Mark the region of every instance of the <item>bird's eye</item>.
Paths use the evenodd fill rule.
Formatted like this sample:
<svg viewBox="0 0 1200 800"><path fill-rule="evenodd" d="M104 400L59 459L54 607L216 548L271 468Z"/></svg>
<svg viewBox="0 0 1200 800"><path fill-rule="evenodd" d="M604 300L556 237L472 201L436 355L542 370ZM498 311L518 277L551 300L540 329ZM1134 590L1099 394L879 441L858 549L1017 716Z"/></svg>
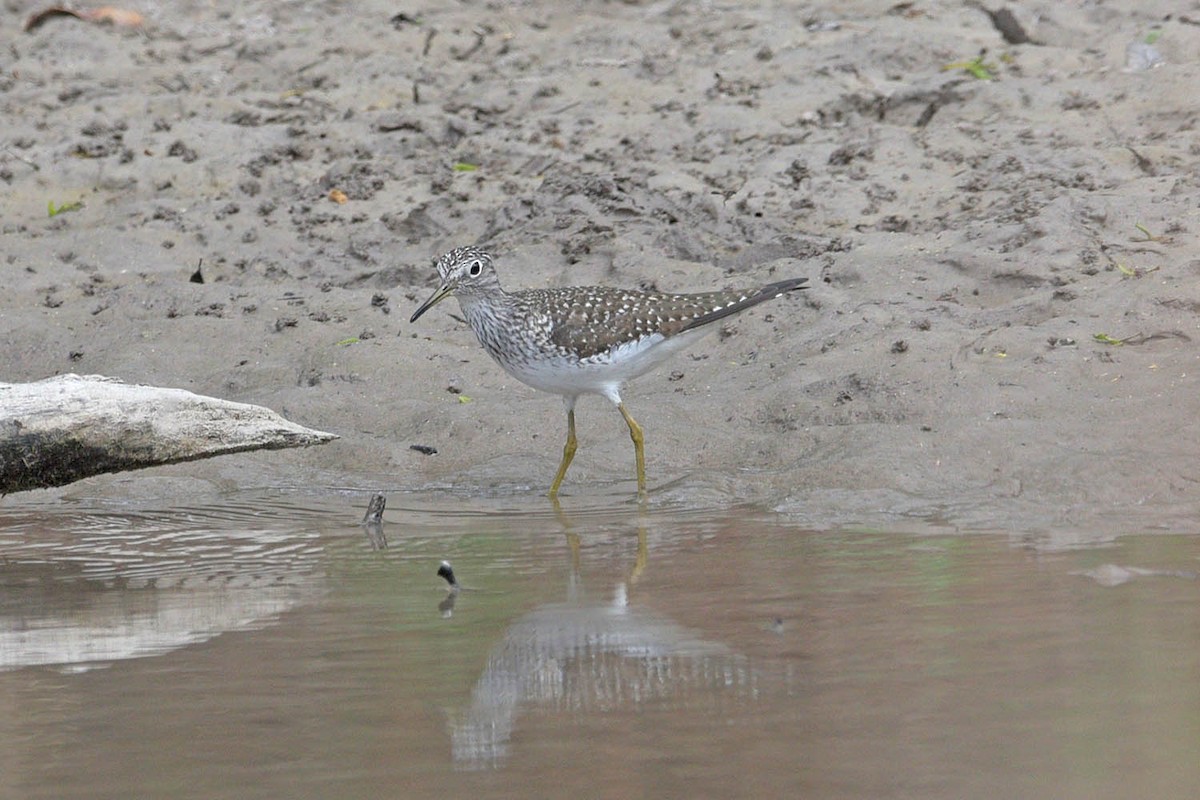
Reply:
<svg viewBox="0 0 1200 800"><path fill-rule="evenodd" d="M480 275L483 268L482 262L479 260L474 260L469 267L469 274L473 277Z"/></svg>

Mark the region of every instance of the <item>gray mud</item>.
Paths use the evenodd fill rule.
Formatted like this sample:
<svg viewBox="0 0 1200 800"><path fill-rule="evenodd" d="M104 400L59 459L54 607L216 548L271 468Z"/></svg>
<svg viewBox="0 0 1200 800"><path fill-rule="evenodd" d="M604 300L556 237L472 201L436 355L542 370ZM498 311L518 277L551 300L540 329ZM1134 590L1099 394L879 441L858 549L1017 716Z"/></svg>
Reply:
<svg viewBox="0 0 1200 800"><path fill-rule="evenodd" d="M510 288L594 283L699 292L807 274L811 290L754 309L631 388L625 399L647 431L648 472L657 502L768 505L815 524L1052 531L1094 540L1132 530L1192 530L1200 505L1198 353L1200 314L1195 86L1200 82L1200 12L1181 16L1178 2L1022 3L1016 18L1034 43L1011 45L981 9L953 2L695 4L685 3L244 3L234 12L205 3L130 3L148 19L140 31L55 17L27 34L18 30L38 4L8 1L3 11L10 34L0 70L2 269L0 380L25 381L65 372L95 373L269 406L299 423L344 437L324 448L221 459L162 470L230 486L288 483L501 495L546 490L566 428L559 401L514 383L486 357L449 303L410 326L407 316L434 286L430 258L455 245L484 242ZM580 449L563 494L632 494L632 453L620 416L599 399L580 404ZM1160 67L1128 70L1126 49L1153 34ZM65 491L121 495L138 476L122 474ZM983 52L995 81L945 67ZM84 206L50 217L47 204Z"/></svg>

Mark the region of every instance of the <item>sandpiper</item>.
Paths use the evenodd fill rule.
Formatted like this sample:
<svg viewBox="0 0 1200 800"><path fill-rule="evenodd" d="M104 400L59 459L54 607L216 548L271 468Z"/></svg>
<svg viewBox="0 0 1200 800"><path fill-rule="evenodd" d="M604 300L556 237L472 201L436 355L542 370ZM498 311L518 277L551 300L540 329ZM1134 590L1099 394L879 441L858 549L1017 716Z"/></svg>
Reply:
<svg viewBox="0 0 1200 800"><path fill-rule="evenodd" d="M444 298L453 294L482 346L508 374L534 388L563 396L567 414L567 440L549 495L555 498L577 449L574 408L581 394L598 394L614 403L627 424L634 445L639 498L646 494L643 430L624 406L620 393L625 383L649 371L714 328L715 322L793 290L806 288L807 278L795 278L744 291L722 291L686 294L672 294L591 286L506 292L501 286L490 254L474 246L451 250L436 261L440 287L412 314L411 323Z"/></svg>

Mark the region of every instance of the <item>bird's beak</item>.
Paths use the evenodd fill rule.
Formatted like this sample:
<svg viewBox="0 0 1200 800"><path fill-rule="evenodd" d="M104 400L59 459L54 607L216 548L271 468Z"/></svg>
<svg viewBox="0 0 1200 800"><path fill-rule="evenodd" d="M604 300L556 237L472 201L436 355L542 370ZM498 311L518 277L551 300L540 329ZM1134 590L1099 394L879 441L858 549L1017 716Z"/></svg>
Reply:
<svg viewBox="0 0 1200 800"><path fill-rule="evenodd" d="M451 285L443 284L423 303L419 306L410 319L410 323L414 322L428 310L441 301L452 294L453 290Z"/></svg>

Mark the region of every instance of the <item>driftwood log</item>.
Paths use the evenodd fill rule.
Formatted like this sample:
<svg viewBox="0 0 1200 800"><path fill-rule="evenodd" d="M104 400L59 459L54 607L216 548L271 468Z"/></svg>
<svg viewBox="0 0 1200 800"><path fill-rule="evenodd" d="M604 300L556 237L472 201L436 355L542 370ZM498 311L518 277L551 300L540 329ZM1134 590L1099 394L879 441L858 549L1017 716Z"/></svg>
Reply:
<svg viewBox="0 0 1200 800"><path fill-rule="evenodd" d="M28 384L0 384L0 494L63 485L92 475L200 459L230 453L323 444L338 436L301 427L262 407L197 395L180 389L127 384L111 378L67 374Z"/></svg>

